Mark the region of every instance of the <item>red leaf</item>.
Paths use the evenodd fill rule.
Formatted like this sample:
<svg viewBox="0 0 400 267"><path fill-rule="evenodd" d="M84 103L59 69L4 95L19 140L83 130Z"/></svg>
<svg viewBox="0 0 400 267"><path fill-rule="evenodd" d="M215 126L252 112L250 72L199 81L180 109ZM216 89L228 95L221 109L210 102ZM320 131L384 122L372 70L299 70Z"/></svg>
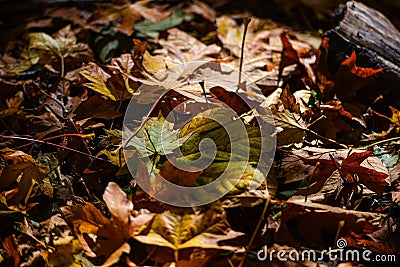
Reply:
<svg viewBox="0 0 400 267"><path fill-rule="evenodd" d="M363 152L354 152L342 161L340 168L345 178L358 176L360 183L365 185L368 188L379 194L384 193L384 188L389 185L385 180L387 178L388 174L376 170L372 168L368 168L360 165L363 161L367 159L372 153L372 151L367 151ZM335 164L332 160L322 159L313 159L301 158L304 163L315 166L318 162L321 165L320 170L313 175L312 179L315 181L321 179L328 179L337 168Z"/></svg>
<svg viewBox="0 0 400 267"><path fill-rule="evenodd" d="M342 62L340 67L334 77L334 90L337 94L340 100L349 101L355 94L359 90L363 87L367 85L371 78L373 78L379 74L382 73L382 69L378 69L366 68L356 66L356 53L353 51L350 57Z"/></svg>
<svg viewBox="0 0 400 267"><path fill-rule="evenodd" d="M343 165L355 164L359 165L366 159L371 155L372 155L373 151L364 151L366 152L357 153L355 152L351 154L344 160L343 159L342 165L345 166Z"/></svg>

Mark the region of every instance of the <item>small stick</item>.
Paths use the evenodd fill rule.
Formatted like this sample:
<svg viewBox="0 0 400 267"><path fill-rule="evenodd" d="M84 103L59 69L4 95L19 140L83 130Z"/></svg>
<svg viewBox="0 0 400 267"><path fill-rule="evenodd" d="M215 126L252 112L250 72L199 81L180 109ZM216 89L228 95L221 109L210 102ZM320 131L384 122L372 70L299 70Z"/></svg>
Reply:
<svg viewBox="0 0 400 267"><path fill-rule="evenodd" d="M111 152L116 153L118 152L128 144L132 139L134 137L138 134L141 129L146 123L150 117L151 114L155 109L158 103L162 97L158 99L157 100L153 105L146 116L142 118L142 120L138 128L130 134L131 135L114 150ZM165 93L166 94L169 90Z"/></svg>
<svg viewBox="0 0 400 267"><path fill-rule="evenodd" d="M245 40L247 32L248 26L251 20L251 18L247 17L246 16L243 20L244 27L244 31L242 40L241 49L240 63L239 68L239 73L238 82L237 91L239 90L241 82L242 70L244 55L244 50Z"/></svg>

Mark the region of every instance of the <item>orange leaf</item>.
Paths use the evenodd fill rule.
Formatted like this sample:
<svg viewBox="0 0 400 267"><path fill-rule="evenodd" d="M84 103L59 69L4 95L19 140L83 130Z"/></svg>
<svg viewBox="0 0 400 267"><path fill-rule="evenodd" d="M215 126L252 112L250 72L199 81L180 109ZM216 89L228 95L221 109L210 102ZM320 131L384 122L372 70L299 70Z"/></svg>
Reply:
<svg viewBox="0 0 400 267"><path fill-rule="evenodd" d="M18 251L16 240L14 236L13 235L9 235L11 236L6 237L3 242L3 246L8 255L11 255L9 256L13 257L14 263L14 267L16 267L19 265L20 259L20 255Z"/></svg>
<svg viewBox="0 0 400 267"><path fill-rule="evenodd" d="M377 69L368 68L364 68L356 66L356 55L355 51L353 51L350 57L342 62L341 66L348 66L351 73L359 77L364 79L370 77L374 76L380 73L382 73L382 69L381 68Z"/></svg>

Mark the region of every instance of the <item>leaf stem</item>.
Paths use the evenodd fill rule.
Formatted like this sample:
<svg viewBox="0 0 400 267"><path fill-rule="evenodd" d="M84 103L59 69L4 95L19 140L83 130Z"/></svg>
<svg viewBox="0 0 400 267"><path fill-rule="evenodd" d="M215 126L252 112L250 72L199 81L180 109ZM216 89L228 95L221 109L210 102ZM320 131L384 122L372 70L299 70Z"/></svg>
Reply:
<svg viewBox="0 0 400 267"><path fill-rule="evenodd" d="M64 56L60 56L61 66L61 71L60 76L63 77L64 77L65 68L64 64L65 66L64 60Z"/></svg>

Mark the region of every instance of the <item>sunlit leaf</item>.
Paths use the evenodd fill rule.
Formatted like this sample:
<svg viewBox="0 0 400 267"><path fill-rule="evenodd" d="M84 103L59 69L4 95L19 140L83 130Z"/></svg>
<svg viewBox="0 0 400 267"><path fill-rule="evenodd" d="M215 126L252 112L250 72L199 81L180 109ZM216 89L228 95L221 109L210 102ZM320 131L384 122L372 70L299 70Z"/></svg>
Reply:
<svg viewBox="0 0 400 267"><path fill-rule="evenodd" d="M169 122L160 114L157 118L150 118L136 136L133 137L128 143L128 147L130 146L135 147L141 157L147 157L155 155L166 155L171 153L180 146L188 138L178 138L179 131L173 129L173 125Z"/></svg>
<svg viewBox="0 0 400 267"><path fill-rule="evenodd" d="M276 112L274 115L275 125L278 129L278 133L277 140L278 145L281 146L289 145L297 143L302 143L306 135L306 126L300 116L292 113L287 110L282 111L284 112Z"/></svg>
<svg viewBox="0 0 400 267"><path fill-rule="evenodd" d="M218 243L240 236L242 234L231 230L230 226L226 218L225 211L219 207L213 207L205 212L198 214L186 213L183 211L167 211L156 215L150 227L150 231L145 234L134 236L135 239L145 244L152 246L161 247L160 255L150 255L150 257L166 262L171 261L176 262L180 260L189 260L183 252L186 250L192 251L196 249L201 249L205 254L212 253L212 250L232 250L233 248L229 246L223 246Z"/></svg>

